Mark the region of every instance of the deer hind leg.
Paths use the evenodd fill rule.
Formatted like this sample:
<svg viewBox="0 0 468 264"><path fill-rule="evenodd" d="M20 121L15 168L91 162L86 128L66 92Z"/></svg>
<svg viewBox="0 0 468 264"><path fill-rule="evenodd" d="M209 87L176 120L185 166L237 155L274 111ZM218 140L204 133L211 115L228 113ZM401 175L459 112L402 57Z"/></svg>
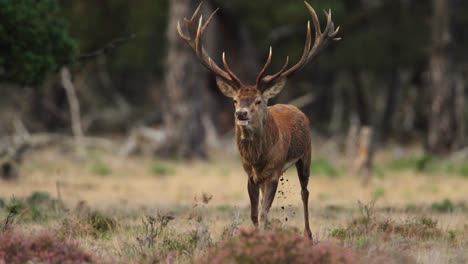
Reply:
<svg viewBox="0 0 468 264"><path fill-rule="evenodd" d="M258 225L258 215L259 195L259 189L260 185L255 183L254 182L252 178L249 178L248 183L248 191L250 200L251 210L251 219L253 223L257 228Z"/></svg>
<svg viewBox="0 0 468 264"><path fill-rule="evenodd" d="M308 204L309 192L307 186L308 186L308 182L310 173L309 162L304 162L304 159L300 159L296 164L296 166L300 182L301 188L301 195L303 204L304 214L304 237L309 238L307 239L312 239L312 235L309 224Z"/></svg>
<svg viewBox="0 0 468 264"><path fill-rule="evenodd" d="M277 189L278 185L278 181L276 180L271 180L264 182L261 187L262 189L262 205L260 217L260 223L261 223L260 227L263 231L266 227L267 223L267 216L273 202Z"/></svg>

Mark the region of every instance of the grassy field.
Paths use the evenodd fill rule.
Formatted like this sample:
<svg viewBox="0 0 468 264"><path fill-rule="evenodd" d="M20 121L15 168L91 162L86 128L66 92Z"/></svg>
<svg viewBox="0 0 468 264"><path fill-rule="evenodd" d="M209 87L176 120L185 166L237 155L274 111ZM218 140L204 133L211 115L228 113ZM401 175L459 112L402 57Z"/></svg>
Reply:
<svg viewBox="0 0 468 264"><path fill-rule="evenodd" d="M208 162L193 161L187 163L140 158L123 159L102 152L91 152L86 160L79 160L59 150L53 149L29 155L18 180L0 182L0 223L6 231L24 235L26 240L37 234L50 234L54 239L71 240L100 262L141 263L163 262L176 263L188 263L200 261L207 253L212 254L223 241L237 241L240 230L251 228L245 175L235 154L218 153ZM314 159L309 187L310 195L310 217L315 246L330 242L337 247L332 251L349 250L358 255L357 262L394 263L468 263L468 181L463 163L446 164L417 154L395 159L389 152L377 156L374 176L369 185L362 186L359 176L348 174L344 160L331 163L324 159ZM294 169L290 169L284 176L270 214L271 229L277 232L290 232L293 236L302 232L303 222L298 179ZM5 227L9 214L13 221ZM0 264L2 255L0 246Z"/></svg>

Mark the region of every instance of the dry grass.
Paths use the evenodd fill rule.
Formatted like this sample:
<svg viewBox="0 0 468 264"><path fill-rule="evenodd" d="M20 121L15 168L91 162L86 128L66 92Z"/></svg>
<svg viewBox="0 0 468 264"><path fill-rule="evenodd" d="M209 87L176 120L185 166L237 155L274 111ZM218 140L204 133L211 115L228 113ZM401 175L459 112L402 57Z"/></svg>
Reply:
<svg viewBox="0 0 468 264"><path fill-rule="evenodd" d="M60 198L65 210L54 208L54 214L44 214L45 219L33 220L27 215L20 215L13 225L13 229L31 233L52 232L58 236L77 240L83 248L92 250L97 257L126 263L138 261L148 263L153 261L188 262L204 255L207 249L223 240L238 236L239 228L251 226L248 215L248 196L246 190L246 177L235 155L218 155L210 162L179 163L174 161L159 161L143 158L122 159L105 153L93 152L88 160L80 161L56 150L48 150L31 156L22 171L22 176L17 182L0 182L0 198L7 200L14 196L19 198L28 197L34 192L40 191L49 193L53 199L58 199L57 181L60 187ZM408 259L401 257L400 251L412 261L423 263L456 263L468 260L468 255L465 250L468 244L467 202L468 179L459 176L416 173L411 171L385 172L384 177L375 177L369 186L363 188L357 176L340 173L335 177L312 175L310 182L310 203L311 225L315 240L324 241L336 238L343 246L355 249L364 257L378 259L376 255L390 263L402 263ZM280 186L281 195L277 195L270 218L273 226L285 229L301 230L303 225L299 186L295 170L291 169L285 175L285 179ZM367 227L361 222L363 215L356 201L369 201L378 198ZM174 218L163 227L159 226L158 214ZM429 229L420 222L425 218L434 221ZM444 211L445 201L449 201L454 208ZM0 221L7 217L5 210L0 209ZM434 210L432 204L439 204L442 210ZM377 159L385 159L385 154Z"/></svg>

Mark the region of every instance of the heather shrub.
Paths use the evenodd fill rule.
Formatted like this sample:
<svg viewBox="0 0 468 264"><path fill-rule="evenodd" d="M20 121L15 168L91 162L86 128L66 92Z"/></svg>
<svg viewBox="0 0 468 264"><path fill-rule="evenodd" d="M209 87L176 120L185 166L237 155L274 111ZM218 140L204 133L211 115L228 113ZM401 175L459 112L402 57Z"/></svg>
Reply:
<svg viewBox="0 0 468 264"><path fill-rule="evenodd" d="M281 229L262 231L240 229L238 237L223 241L216 247L211 248L206 256L197 261L200 263L331 263L354 263L358 262L358 254L350 249L344 248L330 242L320 242L315 244L311 241L305 239L300 235L290 230L279 230Z"/></svg>
<svg viewBox="0 0 468 264"><path fill-rule="evenodd" d="M200 230L194 229L182 232L178 230L170 228L169 223L175 218L170 215L158 213L156 216L145 216L142 220L142 224L135 229L136 238L134 242L124 243L124 246L118 254L124 257L126 262L137 263L159 263L164 262L172 263L170 260L175 258L180 259L192 259L199 244L200 238Z"/></svg>
<svg viewBox="0 0 468 264"><path fill-rule="evenodd" d="M93 255L81 249L77 243L70 240L65 240L59 239L49 234L30 235L28 236L12 232L5 233L0 233L0 263L12 263L10 264L20 263L97 263L97 261Z"/></svg>
<svg viewBox="0 0 468 264"><path fill-rule="evenodd" d="M410 238L420 240L436 239L441 237L443 234L442 230L437 225L437 221L430 218L422 217L415 219L409 220L402 222L398 222L388 219L381 220L375 219L359 218L355 219L348 224L346 228L339 228L335 229L331 232L331 236L344 242L347 241L354 241L354 244L359 247L364 238L372 234L377 235L382 235L386 236L391 235L397 235L406 238Z"/></svg>
<svg viewBox="0 0 468 264"><path fill-rule="evenodd" d="M57 236L63 238L75 238L82 237L90 235L95 235L95 232L91 224L81 218L74 216L70 217L68 217L63 219L59 227L56 231Z"/></svg>
<svg viewBox="0 0 468 264"><path fill-rule="evenodd" d="M102 213L98 211L90 211L83 214L74 213L63 219L59 227L56 231L57 235L62 238L73 237L78 237L91 236L95 238L108 238L117 227L117 221L113 218Z"/></svg>

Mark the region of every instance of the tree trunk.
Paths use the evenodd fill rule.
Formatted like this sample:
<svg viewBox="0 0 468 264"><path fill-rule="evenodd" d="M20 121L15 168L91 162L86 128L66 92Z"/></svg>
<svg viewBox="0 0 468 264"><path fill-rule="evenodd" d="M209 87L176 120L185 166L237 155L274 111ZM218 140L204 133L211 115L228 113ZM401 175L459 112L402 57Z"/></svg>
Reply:
<svg viewBox="0 0 468 264"><path fill-rule="evenodd" d="M382 115L381 114L376 127L375 135L376 143L381 143L385 142L388 136L392 134L392 130L391 121L396 111L399 99L399 92L401 84L400 79L400 75L397 69L392 69L391 71L389 83L386 87L385 104Z"/></svg>
<svg viewBox="0 0 468 264"><path fill-rule="evenodd" d="M164 122L168 136L167 146L164 147L166 154L173 157L192 158L206 158L205 133L202 120L205 99L207 92L207 73L196 59L192 51L179 37L176 29L177 21L183 22L185 17L190 18L194 8L195 1L191 0L171 0L170 5L168 29L168 47L167 70L166 74L165 87L168 99L165 108Z"/></svg>
<svg viewBox="0 0 468 264"><path fill-rule="evenodd" d="M435 154L448 154L457 148L461 142L460 135L461 124L459 123L457 111L457 94L455 82L456 75L450 54L450 26L449 1L445 0L433 0L432 52L430 60L431 102L428 138L428 150Z"/></svg>
<svg viewBox="0 0 468 264"><path fill-rule="evenodd" d="M353 107L358 115L359 119L361 125L370 125L371 119L369 115L369 105L366 94L364 85L361 79L360 73L358 70L352 69L351 71L351 75L353 82L353 87L354 89L351 95L352 97L352 101Z"/></svg>

